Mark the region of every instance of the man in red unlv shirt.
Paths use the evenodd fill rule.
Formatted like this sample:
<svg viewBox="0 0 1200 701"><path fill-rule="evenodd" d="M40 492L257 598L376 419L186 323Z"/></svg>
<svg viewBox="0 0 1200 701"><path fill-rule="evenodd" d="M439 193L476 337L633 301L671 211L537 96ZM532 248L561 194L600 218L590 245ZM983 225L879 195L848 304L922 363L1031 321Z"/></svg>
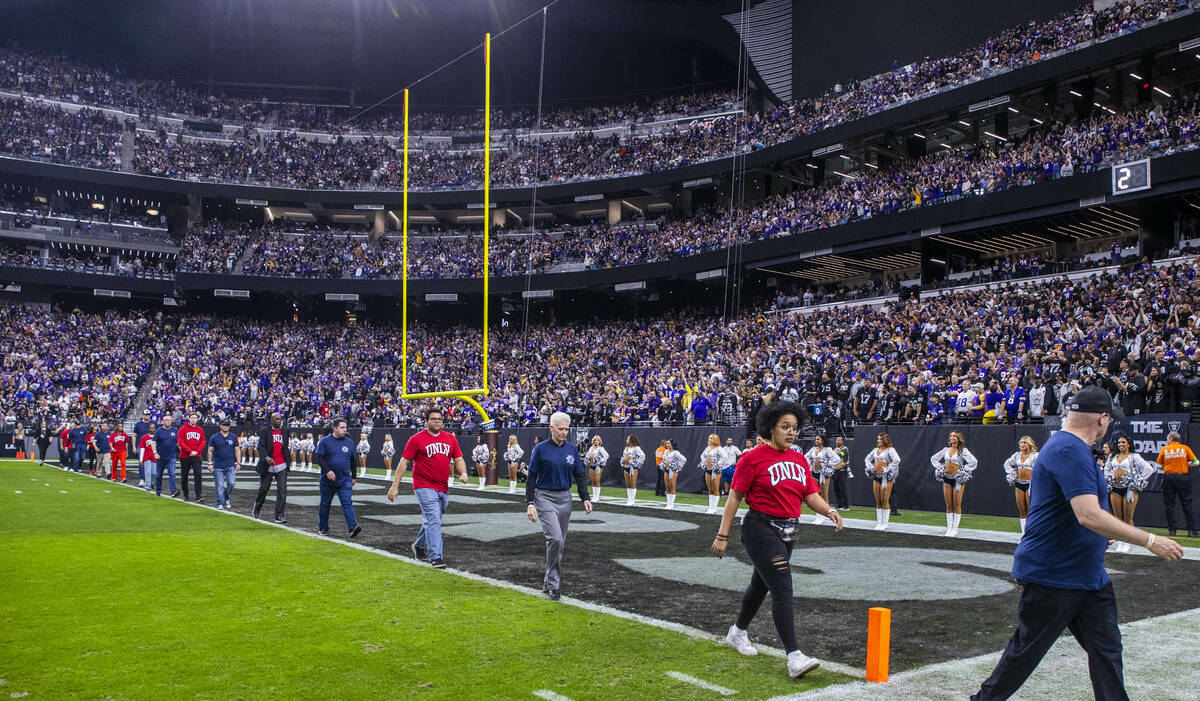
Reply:
<svg viewBox="0 0 1200 701"><path fill-rule="evenodd" d="M411 437L405 445L392 485L387 494L389 501L395 501L400 483L410 464L413 466L413 488L422 512L422 526L410 547L417 560L427 559L434 568L445 568L441 530L442 517L448 505L448 485L452 461L461 482L467 484L470 478L456 437L443 429L444 415L441 409L431 408L426 413L425 420L426 428Z"/></svg>
<svg viewBox="0 0 1200 701"><path fill-rule="evenodd" d="M202 494L202 467L204 450L207 444L207 439L204 429L198 425L199 415L195 412L191 412L186 424L180 428L178 435L182 489L185 502L190 500L188 485L188 478L189 472L193 472L196 498L196 503L203 503Z"/></svg>
<svg viewBox="0 0 1200 701"><path fill-rule="evenodd" d="M285 517L287 474L292 458L282 427L283 415L277 412L271 415L269 427L260 430L258 447L259 457L256 469L260 478L260 483L253 508L253 516L258 519L273 479L276 483L276 490L274 522L282 524L287 522Z"/></svg>

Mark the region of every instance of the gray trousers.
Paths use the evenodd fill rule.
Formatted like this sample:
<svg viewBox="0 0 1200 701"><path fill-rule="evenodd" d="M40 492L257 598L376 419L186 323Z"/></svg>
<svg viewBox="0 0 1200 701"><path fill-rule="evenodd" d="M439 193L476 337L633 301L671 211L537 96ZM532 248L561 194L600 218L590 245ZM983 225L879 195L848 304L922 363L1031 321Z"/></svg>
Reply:
<svg viewBox="0 0 1200 701"><path fill-rule="evenodd" d="M564 549L572 508L572 496L570 490L558 491L536 490L534 496L534 505L538 512L538 517L546 542L546 565L544 581L544 590L556 590L560 588L560 565Z"/></svg>

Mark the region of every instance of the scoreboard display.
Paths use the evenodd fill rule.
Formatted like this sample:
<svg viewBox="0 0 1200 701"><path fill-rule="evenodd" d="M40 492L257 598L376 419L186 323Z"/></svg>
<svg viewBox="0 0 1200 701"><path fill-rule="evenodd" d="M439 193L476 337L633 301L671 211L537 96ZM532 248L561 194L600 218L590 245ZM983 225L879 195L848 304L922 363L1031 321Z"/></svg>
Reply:
<svg viewBox="0 0 1200 701"><path fill-rule="evenodd" d="M1120 164L1112 165L1112 195L1119 195L1139 191L1151 189L1150 158Z"/></svg>

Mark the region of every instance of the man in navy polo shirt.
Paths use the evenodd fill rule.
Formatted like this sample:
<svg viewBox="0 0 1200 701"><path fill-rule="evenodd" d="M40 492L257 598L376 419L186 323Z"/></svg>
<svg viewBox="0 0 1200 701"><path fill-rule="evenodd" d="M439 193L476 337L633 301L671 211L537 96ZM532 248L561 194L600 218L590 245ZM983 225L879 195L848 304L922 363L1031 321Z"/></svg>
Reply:
<svg viewBox="0 0 1200 701"><path fill-rule="evenodd" d="M324 437L320 440L314 453L314 457L321 469L320 488L320 498L318 514L318 530L321 535L328 535L330 509L334 493L338 495L351 539L358 536L362 529L357 523L352 503L352 488L355 483L352 460L355 454L355 442L346 436L346 420L336 419L331 424L332 434Z"/></svg>
<svg viewBox="0 0 1200 701"><path fill-rule="evenodd" d="M156 461L155 492L156 496L161 496L163 475L165 470L169 472L169 482L170 494L171 498L177 498L180 494L176 484L176 464L178 456L178 429L172 426L173 419L169 412L164 414L161 427L154 433L150 444Z"/></svg>
<svg viewBox="0 0 1200 701"><path fill-rule="evenodd" d="M78 421L72 420L70 423L70 430L68 434L68 442L70 447L71 461L72 469L77 472L81 471L86 457L87 443L87 431L81 427Z"/></svg>
<svg viewBox="0 0 1200 701"><path fill-rule="evenodd" d="M92 436L91 444L97 455L97 466L98 472L101 477L111 477L111 455L112 451L107 422L101 421L98 429Z"/></svg>
<svg viewBox="0 0 1200 701"><path fill-rule="evenodd" d="M220 420L219 431L207 441L209 469L213 474L217 499L217 508L221 510L230 508L230 495L236 483L236 470L241 458L238 436L230 433L231 422L228 418Z"/></svg>
<svg viewBox="0 0 1200 701"><path fill-rule="evenodd" d="M550 418L550 440L539 443L531 450L526 491L527 517L534 522L540 522L546 543L546 566L543 589L551 600L560 600L560 566L572 508L571 485L576 485L586 513L592 513L592 503L589 498L585 471L576 446L567 440L571 419L566 413L556 412Z"/></svg>
<svg viewBox="0 0 1200 701"><path fill-rule="evenodd" d="M1009 699L1021 686L1062 632L1068 628L1087 653L1095 698L1107 700L1128 699L1123 682L1122 650L1115 594L1103 562L1109 538L1142 545L1159 557L1172 562L1182 559L1182 548L1172 540L1155 536L1119 520L1107 511L1107 484L1092 455L1091 445L1106 435L1112 418L1121 416L1107 391L1097 386L1087 386L1072 397L1062 430L1051 436L1037 456L1030 492L1032 496L1026 531L1015 552L1012 575L1023 587L1018 610L1018 626L995 670L971 700Z"/></svg>

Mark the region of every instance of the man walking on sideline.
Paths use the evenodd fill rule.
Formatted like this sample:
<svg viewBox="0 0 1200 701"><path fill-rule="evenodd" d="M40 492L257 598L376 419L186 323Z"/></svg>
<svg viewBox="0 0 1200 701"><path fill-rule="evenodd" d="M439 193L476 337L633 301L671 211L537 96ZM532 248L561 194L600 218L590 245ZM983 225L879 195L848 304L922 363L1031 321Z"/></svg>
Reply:
<svg viewBox="0 0 1200 701"><path fill-rule="evenodd" d="M101 477L112 479L112 447L107 422L101 421L98 428L91 438L91 446L95 450L97 457L97 467L98 473Z"/></svg>
<svg viewBox="0 0 1200 701"><path fill-rule="evenodd" d="M589 498L584 467L576 446L567 440L570 424L569 414L557 412L550 417L550 440L541 442L533 448L529 461L526 488L527 517L533 522L540 522L546 542L546 566L543 588L551 600L560 600L560 568L572 507L570 488L573 481L576 485L586 513L592 513L592 503Z"/></svg>
<svg viewBox="0 0 1200 701"><path fill-rule="evenodd" d="M1184 551L1178 544L1124 523L1107 511L1108 486L1092 455L1090 446L1104 437L1113 418L1122 416L1106 390L1090 385L1071 397L1062 430L1051 436L1038 455L1030 489L1031 501L1026 531L1015 552L1012 575L1023 587L1018 610L1018 626L994 671L971 700L984 701L1008 699L1020 688L1065 628L1069 628L1088 656L1089 672L1095 697L1107 701L1128 699L1123 682L1122 650L1115 594L1103 561L1109 538L1142 545L1159 557L1172 562L1180 560Z"/></svg>
<svg viewBox="0 0 1200 701"><path fill-rule="evenodd" d="M213 435L208 442L208 453L209 469L213 473L218 509L229 509L231 492L235 485L237 467L241 460L241 450L236 436L230 432L230 419L221 419L218 433Z"/></svg>
<svg viewBox="0 0 1200 701"><path fill-rule="evenodd" d="M352 503L352 488L355 483L353 460L355 453L355 443L346 436L346 420L336 418L332 423L332 433L319 441L314 453L314 457L321 470L320 487L320 498L318 516L318 530L321 535L329 535L329 513L334 493L338 495L349 533L349 537L353 538L359 535L363 529L358 525Z"/></svg>
<svg viewBox="0 0 1200 701"><path fill-rule="evenodd" d="M1200 464L1190 447L1182 443L1178 432L1170 432L1167 437L1168 443L1160 452L1156 460L1163 472L1162 494L1169 535L1173 536L1177 535L1175 504L1177 496L1183 511L1189 538L1200 538L1200 533L1195 522L1192 507L1192 489L1189 469Z"/></svg>
<svg viewBox="0 0 1200 701"><path fill-rule="evenodd" d="M260 482L252 513L254 518L260 518L260 513L273 479L276 483L276 490L274 523L286 524L285 512L286 506L286 491L288 467L292 459L282 428L283 416L277 412L271 415L269 426L261 430L258 437L258 452L259 456L256 470L259 474Z"/></svg>
<svg viewBox="0 0 1200 701"><path fill-rule="evenodd" d="M169 475L170 498L177 498L180 494L177 488L176 479L176 463L178 455L178 429L172 426L173 418L168 411L163 417L161 427L154 433L149 445L153 452L155 463L155 496L161 496L163 475L166 471Z"/></svg>
<svg viewBox="0 0 1200 701"><path fill-rule="evenodd" d="M425 429L412 436L405 445L391 486L387 494L388 501L395 501L400 483L410 464L413 468L413 490L421 510L422 525L410 548L417 560L427 560L434 568L445 568L441 527L442 517L448 505L448 484L450 480L450 465L452 461L461 482L465 485L470 480L460 447L454 435L442 430L444 415L441 409L431 408L425 414Z"/></svg>
<svg viewBox="0 0 1200 701"><path fill-rule="evenodd" d="M198 425L199 415L195 412L189 413L188 422L179 430L179 439L181 474L181 484L185 502L190 500L188 485L189 473L193 473L196 503L203 503L202 494L202 466L204 450L207 442L204 430Z"/></svg>

